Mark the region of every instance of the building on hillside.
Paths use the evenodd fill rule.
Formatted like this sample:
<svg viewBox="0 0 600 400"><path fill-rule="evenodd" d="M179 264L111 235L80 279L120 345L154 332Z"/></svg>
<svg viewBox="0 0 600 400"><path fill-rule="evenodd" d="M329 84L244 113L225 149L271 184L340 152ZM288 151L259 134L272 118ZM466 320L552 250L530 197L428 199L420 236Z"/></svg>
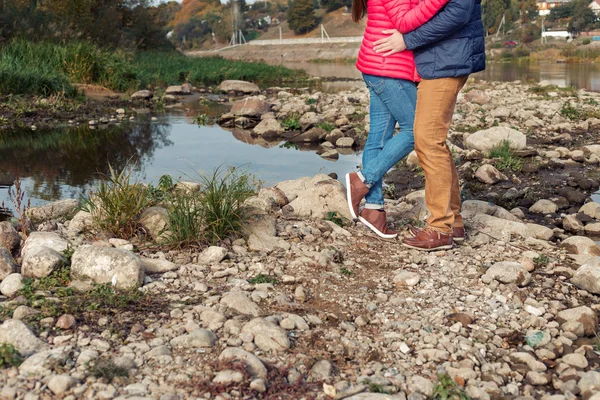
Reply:
<svg viewBox="0 0 600 400"><path fill-rule="evenodd" d="M573 0L537 0L537 8L540 16L545 16L549 14L551 9L557 6L559 6L568 3ZM597 1L599 0L594 0Z"/></svg>
<svg viewBox="0 0 600 400"><path fill-rule="evenodd" d="M596 15L600 16L600 0L594 0L590 3L589 7Z"/></svg>

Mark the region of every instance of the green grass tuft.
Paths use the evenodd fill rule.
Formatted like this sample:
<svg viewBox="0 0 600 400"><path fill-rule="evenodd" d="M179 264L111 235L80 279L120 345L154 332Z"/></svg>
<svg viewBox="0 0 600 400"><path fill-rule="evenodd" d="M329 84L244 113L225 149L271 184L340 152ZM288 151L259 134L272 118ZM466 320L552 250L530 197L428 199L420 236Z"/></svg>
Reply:
<svg viewBox="0 0 600 400"><path fill-rule="evenodd" d="M256 276L249 279L248 278L248 282L251 284L257 284L270 283L274 285L278 284L279 282L275 277L267 276L269 275L260 274Z"/></svg>
<svg viewBox="0 0 600 400"><path fill-rule="evenodd" d="M489 157L500 159L493 164L501 171L505 170L514 171L521 171L523 167L523 163L521 159L515 156L510 141L504 140L498 145L492 148L489 152Z"/></svg>
<svg viewBox="0 0 600 400"><path fill-rule="evenodd" d="M23 361L23 359L17 349L13 345L5 343L1 343L0 346L0 369L7 368L15 366L19 366Z"/></svg>
<svg viewBox="0 0 600 400"><path fill-rule="evenodd" d="M445 374L440 374L434 388L433 396L430 398L433 400L470 400L470 398L463 390L449 375Z"/></svg>

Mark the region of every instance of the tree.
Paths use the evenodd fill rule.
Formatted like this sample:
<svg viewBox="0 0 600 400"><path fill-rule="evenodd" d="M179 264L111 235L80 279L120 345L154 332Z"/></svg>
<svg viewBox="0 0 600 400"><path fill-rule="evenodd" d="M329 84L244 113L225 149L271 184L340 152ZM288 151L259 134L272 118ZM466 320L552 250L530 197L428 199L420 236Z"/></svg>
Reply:
<svg viewBox="0 0 600 400"><path fill-rule="evenodd" d="M318 21L315 12L313 0L295 0L290 6L287 15L289 27L297 34L302 34L307 33L315 27Z"/></svg>
<svg viewBox="0 0 600 400"><path fill-rule="evenodd" d="M503 16L511 9L511 0L486 0L482 3L483 23L485 31L491 34L496 33L501 21ZM510 15L506 22L510 22Z"/></svg>
<svg viewBox="0 0 600 400"><path fill-rule="evenodd" d="M576 0L569 3L553 8L550 13L549 18L550 21L555 21L559 20L568 22L567 30L571 33L578 33L585 30L594 29L598 24L598 18L593 11L589 8L589 4L588 0Z"/></svg>
<svg viewBox="0 0 600 400"><path fill-rule="evenodd" d="M351 7L352 5L352 1L350 0L321 0L321 7L325 9L328 13L329 12L333 11L345 6L347 7Z"/></svg>
<svg viewBox="0 0 600 400"><path fill-rule="evenodd" d="M537 6L536 0L520 0L518 4L518 8L521 13L521 22L526 23L536 18L539 14Z"/></svg>

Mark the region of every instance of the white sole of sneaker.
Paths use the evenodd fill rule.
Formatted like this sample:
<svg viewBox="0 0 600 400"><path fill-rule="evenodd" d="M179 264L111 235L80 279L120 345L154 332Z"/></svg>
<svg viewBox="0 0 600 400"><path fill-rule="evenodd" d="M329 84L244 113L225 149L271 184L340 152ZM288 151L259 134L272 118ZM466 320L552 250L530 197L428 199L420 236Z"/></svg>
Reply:
<svg viewBox="0 0 600 400"><path fill-rule="evenodd" d="M409 245L405 243L402 243L403 246L409 248L427 252L443 250L449 250L453 248L453 245L449 245L441 246L434 248L429 249L425 248L418 247Z"/></svg>
<svg viewBox="0 0 600 400"><path fill-rule="evenodd" d="M397 232L396 234L385 234L381 232L371 224L365 219L364 218L359 216L359 220L366 226L379 236L382 238L388 239L392 239L397 237L398 236Z"/></svg>
<svg viewBox="0 0 600 400"><path fill-rule="evenodd" d="M347 195L347 201L350 213L354 220L358 219L358 217L355 213L352 205L351 190L350 179L350 175L349 173L345 176Z"/></svg>

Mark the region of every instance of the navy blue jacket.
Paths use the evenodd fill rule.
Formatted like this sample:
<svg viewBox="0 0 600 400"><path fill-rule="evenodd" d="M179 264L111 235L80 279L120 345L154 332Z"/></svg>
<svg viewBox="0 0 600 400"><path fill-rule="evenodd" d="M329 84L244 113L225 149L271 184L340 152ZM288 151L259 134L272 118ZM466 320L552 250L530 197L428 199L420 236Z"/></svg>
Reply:
<svg viewBox="0 0 600 400"><path fill-rule="evenodd" d="M485 52L483 26L481 18L481 0L450 0L446 6L428 22L415 30L404 35L405 44L409 50L413 50L418 73L423 79L432 79L465 76L485 69Z"/></svg>

